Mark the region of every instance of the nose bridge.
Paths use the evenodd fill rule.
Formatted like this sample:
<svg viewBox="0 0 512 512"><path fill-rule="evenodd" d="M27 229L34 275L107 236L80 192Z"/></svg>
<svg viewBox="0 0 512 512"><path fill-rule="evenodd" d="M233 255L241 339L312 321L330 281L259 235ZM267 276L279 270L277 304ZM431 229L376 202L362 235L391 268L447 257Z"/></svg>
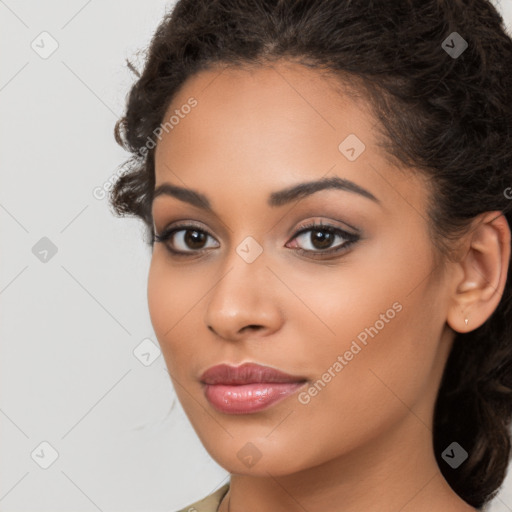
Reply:
<svg viewBox="0 0 512 512"><path fill-rule="evenodd" d="M211 291L205 317L206 324L225 337L233 336L247 325L256 325L268 327L278 319L278 310L271 293L272 287L264 282L274 277L267 267L267 260L261 244L251 236L248 236L230 250L230 254L226 256L221 275Z"/></svg>
<svg viewBox="0 0 512 512"><path fill-rule="evenodd" d="M247 236L239 243L231 248L230 253L226 256L226 260L223 266L222 276L212 292L217 295L223 295L227 293L232 296L241 304L247 299L253 301L254 297L260 293L262 282L265 278L264 274L269 272L266 266L266 259L264 255L263 247L256 239L251 236ZM223 298L229 300L229 296Z"/></svg>

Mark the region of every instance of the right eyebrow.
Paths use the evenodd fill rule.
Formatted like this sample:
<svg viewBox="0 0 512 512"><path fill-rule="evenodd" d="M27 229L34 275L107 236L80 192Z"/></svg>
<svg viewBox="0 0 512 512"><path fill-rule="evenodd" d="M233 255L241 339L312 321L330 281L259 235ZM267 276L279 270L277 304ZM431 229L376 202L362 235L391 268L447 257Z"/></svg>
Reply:
<svg viewBox="0 0 512 512"><path fill-rule="evenodd" d="M342 190L358 194L379 204L381 203L372 193L362 187L351 181L340 177L332 177L313 181L300 183L289 187L285 189L271 193L267 202L270 207L281 207L297 199L311 195L321 190L334 189ZM160 195L168 195L214 214L210 200L203 194L195 190L177 186L166 182L155 188L153 195L153 200Z"/></svg>

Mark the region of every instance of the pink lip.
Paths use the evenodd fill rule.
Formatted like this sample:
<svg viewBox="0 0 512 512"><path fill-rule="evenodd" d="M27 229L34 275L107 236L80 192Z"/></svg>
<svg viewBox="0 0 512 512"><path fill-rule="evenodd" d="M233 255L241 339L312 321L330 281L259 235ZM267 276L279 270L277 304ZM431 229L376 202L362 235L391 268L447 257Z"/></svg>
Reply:
<svg viewBox="0 0 512 512"><path fill-rule="evenodd" d="M306 380L306 377L292 375L275 369L270 367L253 363L245 363L239 366L233 366L226 364L220 364L209 368L201 375L200 380L205 384L232 384L236 385L240 384L259 383L263 382L268 383L298 382Z"/></svg>
<svg viewBox="0 0 512 512"><path fill-rule="evenodd" d="M224 364L213 366L203 373L200 379L204 387L205 396L212 405L221 412L233 414L242 414L256 412L264 409L288 396L304 385L307 379L305 377L291 375L273 368L252 363L245 363L237 367Z"/></svg>

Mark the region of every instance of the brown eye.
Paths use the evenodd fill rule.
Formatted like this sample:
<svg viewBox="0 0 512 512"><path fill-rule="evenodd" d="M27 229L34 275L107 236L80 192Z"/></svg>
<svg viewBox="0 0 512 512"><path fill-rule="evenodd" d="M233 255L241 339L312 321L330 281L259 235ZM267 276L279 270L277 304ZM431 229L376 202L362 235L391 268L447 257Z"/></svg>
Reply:
<svg viewBox="0 0 512 512"><path fill-rule="evenodd" d="M176 226L165 231L161 234L155 234L154 239L155 242L163 242L171 253L179 255L180 254L186 255L190 253L205 251L209 247L205 246L208 238L214 238L208 232L193 225L182 225L180 226Z"/></svg>
<svg viewBox="0 0 512 512"><path fill-rule="evenodd" d="M302 240L302 245L306 245L306 248L298 247L298 251L302 254L311 254L315 257L325 255L336 253L346 250L349 246L359 240L359 235L353 234L331 225L325 224L314 224L314 223L302 228L295 236L293 240ZM338 238L339 242L334 248L332 246ZM295 242L293 248L299 245Z"/></svg>
<svg viewBox="0 0 512 512"><path fill-rule="evenodd" d="M359 235L350 233L329 224L312 224L302 227L292 240L302 240L302 245L310 245L310 248L302 248L295 242L291 247L300 253L315 258L340 253L359 240ZM191 256L199 254L211 248L219 247L219 245L207 245L209 237L218 244L212 235L207 231L194 225L189 224L171 227L162 233L154 235L154 242L162 242L171 254L178 256ZM339 240L338 244L332 247L336 240Z"/></svg>
<svg viewBox="0 0 512 512"><path fill-rule="evenodd" d="M194 249L202 249L205 242L208 236L207 234L201 231L197 230L181 230L185 232L185 234L182 238L183 244L189 248Z"/></svg>

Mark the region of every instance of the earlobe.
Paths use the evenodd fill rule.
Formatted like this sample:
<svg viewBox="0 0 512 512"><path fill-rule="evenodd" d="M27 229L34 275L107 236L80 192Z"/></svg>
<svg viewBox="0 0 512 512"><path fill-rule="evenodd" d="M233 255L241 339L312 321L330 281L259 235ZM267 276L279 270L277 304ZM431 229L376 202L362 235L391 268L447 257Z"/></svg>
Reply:
<svg viewBox="0 0 512 512"><path fill-rule="evenodd" d="M457 280L453 284L453 291L451 303L447 317L447 322L451 328L458 332L469 332L481 326L492 314L498 305L502 297L507 278L511 249L511 235L509 226L505 217L500 211L486 212L477 218L471 231L466 235L467 241L467 248L462 258L457 264L463 273L457 273Z"/></svg>

